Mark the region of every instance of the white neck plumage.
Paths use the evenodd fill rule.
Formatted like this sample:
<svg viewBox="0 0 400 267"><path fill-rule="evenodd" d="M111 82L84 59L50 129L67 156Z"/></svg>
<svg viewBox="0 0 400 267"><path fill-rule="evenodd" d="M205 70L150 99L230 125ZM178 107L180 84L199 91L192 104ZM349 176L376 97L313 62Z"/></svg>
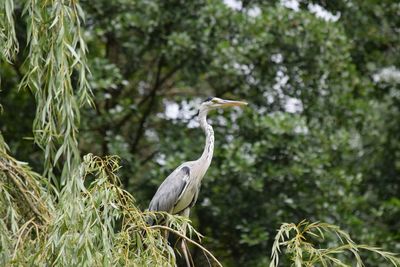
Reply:
<svg viewBox="0 0 400 267"><path fill-rule="evenodd" d="M205 132L206 138L205 146L202 154L198 161L201 161L206 169L208 168L211 162L213 156L214 146L214 132L212 126L207 123L207 111L203 110L199 112L199 119L200 125L204 132Z"/></svg>

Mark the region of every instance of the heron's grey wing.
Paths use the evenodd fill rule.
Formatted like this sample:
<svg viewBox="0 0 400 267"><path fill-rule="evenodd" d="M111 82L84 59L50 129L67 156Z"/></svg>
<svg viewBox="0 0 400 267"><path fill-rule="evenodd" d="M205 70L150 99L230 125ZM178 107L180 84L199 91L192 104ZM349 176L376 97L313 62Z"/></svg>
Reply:
<svg viewBox="0 0 400 267"><path fill-rule="evenodd" d="M150 202L149 209L151 211L162 211L171 212L173 208L180 198L186 189L188 185L190 176L190 167L184 166L179 168L168 176L160 186Z"/></svg>

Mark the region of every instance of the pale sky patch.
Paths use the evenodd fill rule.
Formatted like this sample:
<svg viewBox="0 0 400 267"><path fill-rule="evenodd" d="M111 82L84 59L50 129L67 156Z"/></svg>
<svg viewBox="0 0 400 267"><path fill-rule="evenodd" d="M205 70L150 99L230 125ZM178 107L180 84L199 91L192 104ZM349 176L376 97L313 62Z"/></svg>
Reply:
<svg viewBox="0 0 400 267"><path fill-rule="evenodd" d="M234 10L242 10L242 2L237 0L223 0L224 4ZM247 15L248 15L251 17L255 17L259 16L262 12L260 8L257 6L252 6L251 8L247 9L246 10Z"/></svg>
<svg viewBox="0 0 400 267"><path fill-rule="evenodd" d="M400 83L400 70L398 69L394 66L389 66L391 67L387 67L383 68L376 73L372 76L374 82L377 83L381 82L396 83Z"/></svg>
<svg viewBox="0 0 400 267"><path fill-rule="evenodd" d="M247 10L247 14L252 17L256 17L260 15L261 15L262 11L261 10L258 6L255 6L251 7L251 8Z"/></svg>
<svg viewBox="0 0 400 267"><path fill-rule="evenodd" d="M157 115L161 117L170 120L184 120L188 121L188 128L194 128L199 126L196 115L198 111L197 108L201 104L202 100L201 98L195 98L187 102L186 100L179 103L167 100L163 101L165 108L164 112Z"/></svg>
<svg viewBox="0 0 400 267"><path fill-rule="evenodd" d="M316 15L316 16L325 20L325 21L329 21L334 22L338 21L340 17L340 13L334 14L330 12L321 6L317 4L313 4L312 3L308 4L308 10L312 13ZM281 5L294 11L297 12L300 10L300 4L299 0L282 0L280 1Z"/></svg>
<svg viewBox="0 0 400 267"><path fill-rule="evenodd" d="M271 57L271 61L273 61L273 62L278 64L283 62L283 55L280 53L276 53L278 54L272 54Z"/></svg>
<svg viewBox="0 0 400 267"><path fill-rule="evenodd" d="M299 113L303 111L303 105L300 99L295 98L291 97L286 97L285 100L285 111L289 113Z"/></svg>
<svg viewBox="0 0 400 267"><path fill-rule="evenodd" d="M242 4L241 1L233 0L223 0L224 4L231 8L235 10L240 10L242 8Z"/></svg>
<svg viewBox="0 0 400 267"><path fill-rule="evenodd" d="M334 22L338 21L340 17L340 13L338 11L338 13L334 15L334 14L328 11L321 6L317 4L312 4L311 2L308 6L309 11L314 14L318 17L324 19L325 21L329 21Z"/></svg>
<svg viewBox="0 0 400 267"><path fill-rule="evenodd" d="M281 0L281 5L287 8L291 9L296 12L300 10L299 1L297 0Z"/></svg>
<svg viewBox="0 0 400 267"><path fill-rule="evenodd" d="M165 101L165 116L169 119L177 119L179 114L179 105L177 103L169 101Z"/></svg>

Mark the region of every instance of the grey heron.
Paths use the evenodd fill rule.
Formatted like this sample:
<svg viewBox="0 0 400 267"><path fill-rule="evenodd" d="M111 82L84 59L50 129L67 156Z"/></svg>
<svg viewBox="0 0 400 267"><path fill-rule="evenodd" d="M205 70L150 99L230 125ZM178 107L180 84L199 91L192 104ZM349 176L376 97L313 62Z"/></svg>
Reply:
<svg viewBox="0 0 400 267"><path fill-rule="evenodd" d="M202 180L212 161L214 146L214 132L212 126L207 123L207 115L209 111L219 108L235 106L242 106L247 105L247 102L227 100L215 97L210 97L200 104L198 114L198 118L200 125L206 136L205 146L202 154L199 159L192 161L184 162L178 167L162 182L152 199L149 206L149 211L164 211L173 214L178 214L184 216L189 217L191 207L193 207L197 200ZM188 265L190 265L188 259L185 248L185 244L182 240L182 248Z"/></svg>

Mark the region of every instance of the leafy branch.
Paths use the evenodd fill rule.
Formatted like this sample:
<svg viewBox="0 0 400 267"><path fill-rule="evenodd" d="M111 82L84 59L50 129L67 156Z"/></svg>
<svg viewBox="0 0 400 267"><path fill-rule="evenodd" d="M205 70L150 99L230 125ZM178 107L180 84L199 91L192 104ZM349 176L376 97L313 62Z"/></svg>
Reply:
<svg viewBox="0 0 400 267"><path fill-rule="evenodd" d="M298 224L290 223L283 223L277 233L273 244L270 267L275 267L279 266L280 255L283 248L287 249L285 253L290 259L294 266L298 267L303 266L315 266L315 264L320 264L325 267L328 266L352 266L344 262L343 258L347 258L345 252L350 252L354 257L356 261L357 267L365 266L359 253L364 250L378 254L391 263L396 267L400 265L400 258L395 254L390 252L384 251L380 248L366 245L359 245L354 242L347 233L340 229L338 226L326 223L317 222L311 223L304 220ZM340 245L329 248L316 248L316 245L311 242L315 239L321 241L325 240L325 235L332 235L338 237Z"/></svg>
<svg viewBox="0 0 400 267"><path fill-rule="evenodd" d="M5 219L0 221L1 239L0 265L9 265L13 263L24 263L28 265L87 266L109 265L144 266L176 266L176 258L174 250L161 230L168 230L200 248L218 263L214 256L198 243L192 240L192 235L201 238L200 234L191 226L188 219L180 216L175 216L165 213L143 212L136 207L134 197L120 187L121 183L117 174L120 167L116 156L110 156L101 158L88 153L60 192L54 191L58 196L56 201L45 185L45 179L34 173L22 163L16 161L5 153L6 146L0 134L0 215ZM168 222L166 226L150 226L146 223L149 216L155 218L159 214ZM25 176L26 180L19 180L19 185L15 187L15 181L9 177L18 171L18 178ZM7 161L12 163L14 172L9 172L9 166L2 163ZM189 233L188 237L181 234L186 226ZM39 220L35 218L46 218Z"/></svg>

